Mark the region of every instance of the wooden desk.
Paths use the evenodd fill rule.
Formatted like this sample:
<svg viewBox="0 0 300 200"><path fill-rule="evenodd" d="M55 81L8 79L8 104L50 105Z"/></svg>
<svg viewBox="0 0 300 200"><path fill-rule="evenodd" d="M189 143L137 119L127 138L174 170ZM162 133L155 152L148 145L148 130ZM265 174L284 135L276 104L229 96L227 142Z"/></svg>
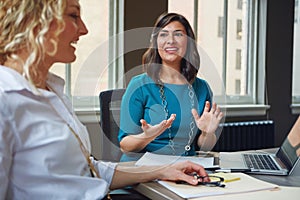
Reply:
<svg viewBox="0 0 300 200"><path fill-rule="evenodd" d="M215 196L201 197L197 199L202 200L242 200L240 199L247 200L254 200L252 199L261 200L280 200L288 198L290 200L298 200L300 196L300 187L291 187L281 186L280 189L272 190L273 191L268 190L252 192L235 194L231 194ZM134 187L135 190L142 194L151 199L168 200L185 200L171 191L165 188L158 183L156 182L148 182L150 183L146 183L140 184Z"/></svg>
<svg viewBox="0 0 300 200"><path fill-rule="evenodd" d="M233 199L244 199L242 200L251 199L271 199L269 200L283 199L287 197L291 200L294 199L299 199L300 195L300 176L285 176L263 175L250 175L261 180L269 182L280 186L280 189L275 191L268 191L270 190L254 192L237 194L225 195L206 197L200 197L204 200L211 199L220 199L224 200L228 199L232 200ZM156 182L150 182L146 183L142 183L134 187L135 190L151 199L172 200L183 199L171 191L162 186ZM276 151L276 149L269 149L264 151L272 152Z"/></svg>

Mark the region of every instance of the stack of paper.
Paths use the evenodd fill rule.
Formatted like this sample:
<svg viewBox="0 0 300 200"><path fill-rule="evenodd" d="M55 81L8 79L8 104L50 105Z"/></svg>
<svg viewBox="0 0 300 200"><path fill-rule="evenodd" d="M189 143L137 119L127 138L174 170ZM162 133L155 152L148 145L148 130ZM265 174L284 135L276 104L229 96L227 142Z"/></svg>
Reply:
<svg viewBox="0 0 300 200"><path fill-rule="evenodd" d="M135 165L139 166L142 165L157 165L172 164L178 162L189 160L190 161L201 165L205 168L214 168L218 167L218 165L214 165L214 157L206 157L186 156L178 156L166 155L156 154L148 152L146 152L136 163Z"/></svg>
<svg viewBox="0 0 300 200"><path fill-rule="evenodd" d="M158 181L159 183L170 190L178 195L183 198L192 198L208 196L228 194L244 193L249 192L264 190L269 190L278 187L278 185L273 184L263 181L257 179L250 176L246 174L240 173L232 173L231 176L233 177L237 177L240 179L236 181L226 181L228 182L224 184L227 186L223 188L221 187L210 187L203 185L194 186L186 184L176 184L175 182L165 181Z"/></svg>

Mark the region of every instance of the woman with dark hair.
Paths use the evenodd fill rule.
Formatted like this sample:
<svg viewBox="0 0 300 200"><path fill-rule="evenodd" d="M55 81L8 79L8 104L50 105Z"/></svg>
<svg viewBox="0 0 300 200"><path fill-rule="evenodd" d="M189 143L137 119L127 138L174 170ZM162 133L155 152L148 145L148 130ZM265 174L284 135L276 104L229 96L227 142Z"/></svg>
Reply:
<svg viewBox="0 0 300 200"><path fill-rule="evenodd" d="M171 22L176 21L180 22L184 28L186 32L187 40L188 38L186 52L184 56L181 60L181 74L185 77L188 82L192 83L197 75L200 63L200 57L197 49L197 45L195 41L195 36L193 31L189 23L186 18L181 15L174 13L170 13L166 15L162 15L157 21L153 30L151 37L151 43L149 48L143 56L143 63L146 71L149 76L157 83L159 79L159 75L160 67L152 67L153 64L162 64L162 58L159 53L158 45L157 40L160 32L162 28Z"/></svg>
<svg viewBox="0 0 300 200"><path fill-rule="evenodd" d="M151 37L150 46L143 56L143 65L146 73L133 77L128 86L122 100L119 139L121 149L124 153L120 161L136 160L146 152L152 152L160 154L183 155L195 155L195 151L200 147L203 150L211 149L214 145L216 141L216 137L215 132L223 116L223 114L218 106L212 102L212 92L207 82L197 77L200 61L200 57L198 52L194 33L189 23L184 16L176 13L168 13L160 16L154 26Z"/></svg>

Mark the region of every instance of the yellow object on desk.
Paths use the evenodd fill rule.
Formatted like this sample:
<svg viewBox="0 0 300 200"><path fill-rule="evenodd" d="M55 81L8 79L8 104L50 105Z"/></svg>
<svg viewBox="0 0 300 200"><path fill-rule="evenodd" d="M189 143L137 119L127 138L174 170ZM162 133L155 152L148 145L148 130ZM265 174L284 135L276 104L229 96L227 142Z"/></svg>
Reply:
<svg viewBox="0 0 300 200"><path fill-rule="evenodd" d="M208 174L210 175L224 178L224 183L226 183L239 180L242 179L239 176L233 173L229 173L219 172L218 173ZM209 179L211 179L211 181L213 181L213 177Z"/></svg>

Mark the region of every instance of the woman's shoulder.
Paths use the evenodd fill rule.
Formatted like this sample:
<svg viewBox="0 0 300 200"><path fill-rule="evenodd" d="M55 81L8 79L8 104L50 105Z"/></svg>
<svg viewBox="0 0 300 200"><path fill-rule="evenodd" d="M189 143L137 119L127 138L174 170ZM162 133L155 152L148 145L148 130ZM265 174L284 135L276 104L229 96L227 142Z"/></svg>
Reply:
<svg viewBox="0 0 300 200"><path fill-rule="evenodd" d="M147 80L152 79L145 73L141 73L143 74L139 74L132 77L132 80Z"/></svg>
<svg viewBox="0 0 300 200"><path fill-rule="evenodd" d="M193 87L195 91L202 91L199 93L204 94L203 92L206 91L206 94L209 94L209 96L213 96L213 93L210 86L207 81L201 78L197 77L193 83Z"/></svg>
<svg viewBox="0 0 300 200"><path fill-rule="evenodd" d="M141 74L140 74L133 77L132 78L129 83L126 89L126 93L132 95L133 93L138 94L142 96L145 94L150 93L148 92L158 88L155 87L157 87L152 78L150 77L145 73Z"/></svg>
<svg viewBox="0 0 300 200"><path fill-rule="evenodd" d="M131 78L133 79L130 80L130 84L139 85L141 85L147 83L154 83L154 82L151 77L149 77L146 73L142 73L142 74L137 75Z"/></svg>
<svg viewBox="0 0 300 200"><path fill-rule="evenodd" d="M13 91L20 91L26 89L30 91L31 89L31 88L28 82L22 75L13 69L3 66L0 65L0 75L1 73L0 86L1 90L6 92Z"/></svg>
<svg viewBox="0 0 300 200"><path fill-rule="evenodd" d="M208 82L205 80L201 78L197 77L196 78L194 81L193 85L200 86L208 86Z"/></svg>

